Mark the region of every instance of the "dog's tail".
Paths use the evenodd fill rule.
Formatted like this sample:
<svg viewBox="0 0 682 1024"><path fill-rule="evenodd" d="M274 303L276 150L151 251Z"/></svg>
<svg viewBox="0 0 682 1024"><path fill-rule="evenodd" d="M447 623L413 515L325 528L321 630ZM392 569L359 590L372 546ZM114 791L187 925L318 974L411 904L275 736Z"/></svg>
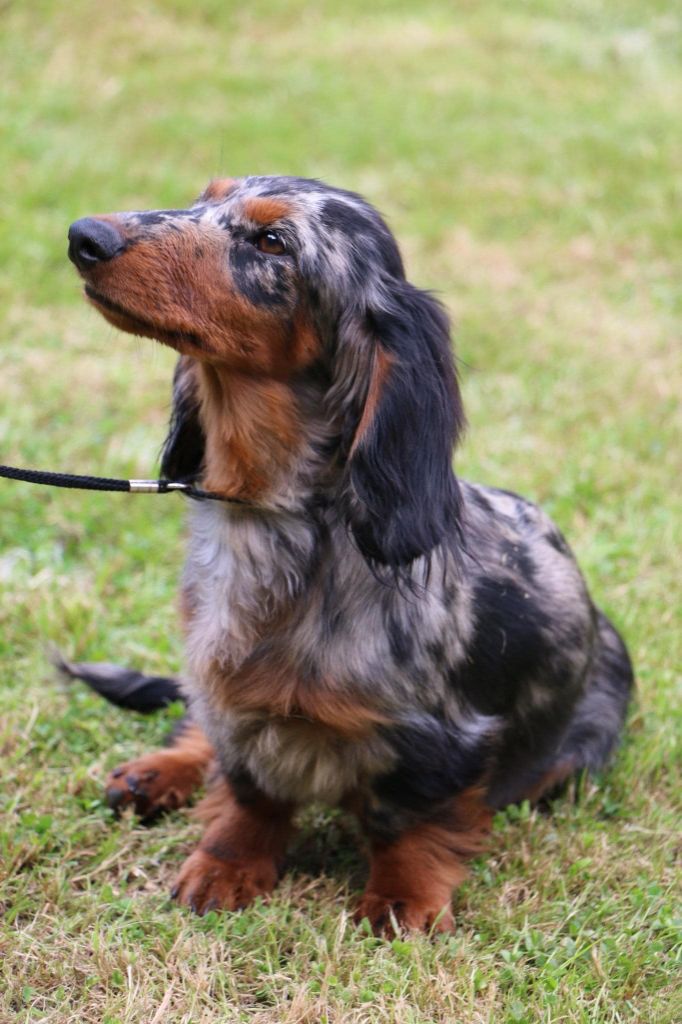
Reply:
<svg viewBox="0 0 682 1024"><path fill-rule="evenodd" d="M67 661L57 652L53 652L51 660L62 675L70 679L78 679L84 682L92 689L114 705L146 714L167 706L173 702L185 700L178 680L172 677L152 676L119 666L107 663L75 663Z"/></svg>

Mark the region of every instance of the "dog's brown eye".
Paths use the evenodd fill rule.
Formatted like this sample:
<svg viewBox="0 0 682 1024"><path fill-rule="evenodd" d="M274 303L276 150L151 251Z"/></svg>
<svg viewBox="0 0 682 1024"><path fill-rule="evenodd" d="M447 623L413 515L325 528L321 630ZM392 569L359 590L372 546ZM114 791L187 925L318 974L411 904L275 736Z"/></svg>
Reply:
<svg viewBox="0 0 682 1024"><path fill-rule="evenodd" d="M260 233L255 239L255 245L261 252L272 255L283 255L286 251L286 244L280 235L276 231L268 230Z"/></svg>

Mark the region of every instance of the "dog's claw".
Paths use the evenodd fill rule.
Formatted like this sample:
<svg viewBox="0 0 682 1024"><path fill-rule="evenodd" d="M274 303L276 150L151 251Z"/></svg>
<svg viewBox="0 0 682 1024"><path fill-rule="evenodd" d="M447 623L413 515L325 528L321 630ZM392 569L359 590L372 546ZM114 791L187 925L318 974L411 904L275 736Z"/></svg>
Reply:
<svg viewBox="0 0 682 1024"><path fill-rule="evenodd" d="M453 931L455 926L450 906L428 905L415 900L397 899L370 892L363 895L355 915L355 922L359 925L366 918L375 935L391 938L396 935L396 929L409 931L413 930L429 932L433 930L440 933Z"/></svg>
<svg viewBox="0 0 682 1024"><path fill-rule="evenodd" d="M129 774L125 776L125 781L129 789L134 795L138 795L140 791L140 779L135 775Z"/></svg>
<svg viewBox="0 0 682 1024"><path fill-rule="evenodd" d="M109 787L106 792L106 801L109 808L118 814L121 805L124 801L126 797L126 790L114 787Z"/></svg>
<svg viewBox="0 0 682 1024"><path fill-rule="evenodd" d="M179 779L179 784L168 770L169 763L172 770L172 762L164 761L161 768L147 766L154 756L148 756L117 767L110 772L106 788L106 799L108 804L117 814L127 806L131 807L139 817L143 823L150 824L162 811L175 809L187 801L191 792L200 780L191 776Z"/></svg>
<svg viewBox="0 0 682 1024"><path fill-rule="evenodd" d="M240 860L224 861L198 849L185 861L173 891L177 898L195 914L202 916L211 911L222 910L235 911L245 909L255 898L265 896L274 888L277 878L274 860L268 857L254 860Z"/></svg>

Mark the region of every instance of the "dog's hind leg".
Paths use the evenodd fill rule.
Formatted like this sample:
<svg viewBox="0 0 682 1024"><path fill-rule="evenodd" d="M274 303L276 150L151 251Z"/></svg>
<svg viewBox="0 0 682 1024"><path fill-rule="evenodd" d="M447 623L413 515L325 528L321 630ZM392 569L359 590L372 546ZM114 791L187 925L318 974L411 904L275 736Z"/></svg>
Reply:
<svg viewBox="0 0 682 1024"><path fill-rule="evenodd" d="M118 812L129 806L145 821L150 821L163 811L175 809L187 803L196 789L201 785L214 759L214 750L201 729L186 716L175 728L169 740L167 747L119 766L110 773L106 785L106 798L109 806ZM90 688L116 706L142 713L150 713L185 698L179 680L173 677L153 676L108 663L71 663L55 652L53 662L63 677L84 681Z"/></svg>
<svg viewBox="0 0 682 1024"><path fill-rule="evenodd" d="M132 807L143 820L149 821L162 812L175 809L189 802L193 793L202 783L214 760L213 747L199 726L185 719L172 738L169 746L123 764L116 768L109 774L106 785L106 797L108 805L118 812L127 807Z"/></svg>
<svg viewBox="0 0 682 1024"><path fill-rule="evenodd" d="M597 611L597 650L586 690L576 707L565 736L562 741L558 760L573 760L578 770L598 771L607 764L619 741L634 683L633 669L625 644L616 629L602 612Z"/></svg>

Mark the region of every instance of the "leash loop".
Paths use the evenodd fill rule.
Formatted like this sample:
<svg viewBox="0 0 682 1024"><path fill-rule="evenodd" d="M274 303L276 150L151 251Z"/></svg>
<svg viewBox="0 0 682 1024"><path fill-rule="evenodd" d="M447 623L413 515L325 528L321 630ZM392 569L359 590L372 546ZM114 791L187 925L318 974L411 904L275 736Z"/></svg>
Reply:
<svg viewBox="0 0 682 1024"><path fill-rule="evenodd" d="M198 500L216 500L239 505L246 505L250 503L240 498L228 497L204 490L189 483L164 479L123 479L61 473L18 468L0 464L0 477L31 483L73 489L80 489L107 492L149 493L160 494L176 492Z"/></svg>

